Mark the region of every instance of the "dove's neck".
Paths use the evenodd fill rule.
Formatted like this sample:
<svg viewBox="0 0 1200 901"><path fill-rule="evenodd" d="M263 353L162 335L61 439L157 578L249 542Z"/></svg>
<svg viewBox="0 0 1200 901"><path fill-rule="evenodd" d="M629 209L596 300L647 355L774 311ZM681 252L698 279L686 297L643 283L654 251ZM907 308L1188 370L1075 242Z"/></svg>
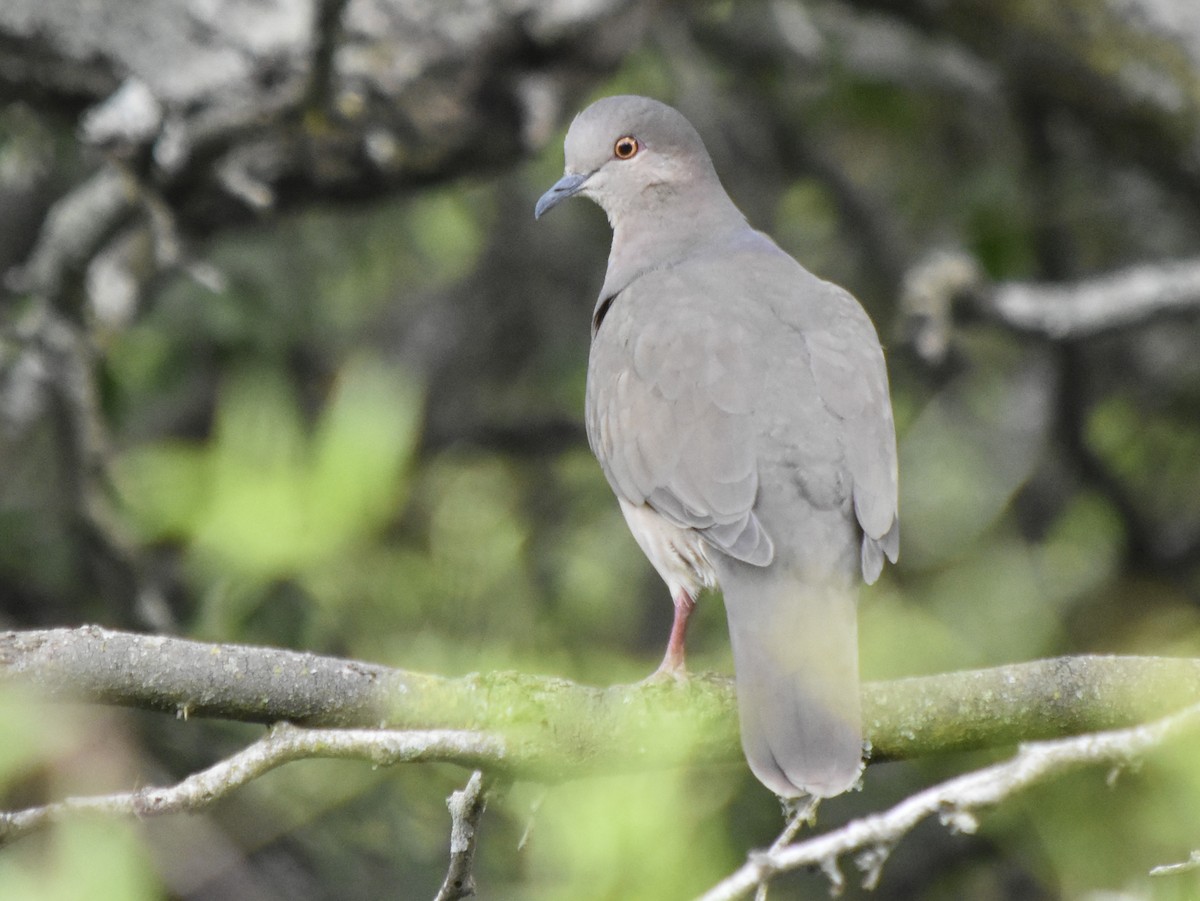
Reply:
<svg viewBox="0 0 1200 901"><path fill-rule="evenodd" d="M685 260L735 243L742 232L755 234L740 211L719 186L714 192L695 192L689 196L663 195L652 202L610 213L613 237L601 298L614 296L644 273L671 267Z"/></svg>

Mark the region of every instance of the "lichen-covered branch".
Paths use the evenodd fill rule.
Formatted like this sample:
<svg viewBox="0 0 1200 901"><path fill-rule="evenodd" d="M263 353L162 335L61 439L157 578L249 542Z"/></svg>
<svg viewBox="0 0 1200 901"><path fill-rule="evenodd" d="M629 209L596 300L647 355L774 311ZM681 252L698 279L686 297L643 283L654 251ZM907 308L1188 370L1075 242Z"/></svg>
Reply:
<svg viewBox="0 0 1200 901"><path fill-rule="evenodd" d="M1048 659L991 668L872 683L864 686L864 713L874 760L911 758L950 751L982 748L1122 727L1152 719L1200 700L1200 659L1086 655Z"/></svg>
<svg viewBox="0 0 1200 901"><path fill-rule="evenodd" d="M498 673L451 678L284 650L202 642L87 628L0 633L0 683L24 683L48 695L173 713L265 723L285 721L312 727L385 727L393 729L486 731L506 736L504 759L490 760L491 770L545 779L563 778L580 773L642 769L686 762L732 762L740 759L732 681L724 676L696 675L686 684L620 685L601 689L550 676ZM874 760L906 758L1073 734L1139 723L1200 700L1200 659L1080 656L864 685L864 718Z"/></svg>
<svg viewBox="0 0 1200 901"><path fill-rule="evenodd" d="M952 779L915 794L886 811L857 819L838 829L795 844L753 853L745 865L702 896L701 901L733 901L744 896L777 875L804 867L818 866L828 875L835 891L842 885L838 859L852 854L868 889L877 884L883 866L893 847L919 823L935 814L949 829L972 833L977 827L977 813L1000 803L1018 793L1068 771L1095 764L1127 765L1180 733L1200 726L1200 705L1194 705L1153 722L1129 728L1023 745L1011 759Z"/></svg>

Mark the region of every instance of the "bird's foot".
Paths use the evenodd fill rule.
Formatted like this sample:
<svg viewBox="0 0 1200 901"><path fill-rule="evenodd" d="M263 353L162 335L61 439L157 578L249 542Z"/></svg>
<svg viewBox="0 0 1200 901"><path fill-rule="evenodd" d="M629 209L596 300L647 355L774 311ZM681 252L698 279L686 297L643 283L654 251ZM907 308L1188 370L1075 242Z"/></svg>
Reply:
<svg viewBox="0 0 1200 901"><path fill-rule="evenodd" d="M653 685L671 682L678 684L684 684L689 681L691 675L687 667L682 649L675 649L669 646L667 652L657 669L638 684L645 685Z"/></svg>
<svg viewBox="0 0 1200 901"><path fill-rule="evenodd" d="M783 830L773 843L770 851L777 851L792 843L802 828L806 826L810 828L815 827L818 807L821 800L813 795L804 794L796 798L779 798L786 824Z"/></svg>
<svg viewBox="0 0 1200 901"><path fill-rule="evenodd" d="M793 798L780 798L781 805L784 818L797 829L803 825L815 827L817 819L817 813L821 798L808 794Z"/></svg>

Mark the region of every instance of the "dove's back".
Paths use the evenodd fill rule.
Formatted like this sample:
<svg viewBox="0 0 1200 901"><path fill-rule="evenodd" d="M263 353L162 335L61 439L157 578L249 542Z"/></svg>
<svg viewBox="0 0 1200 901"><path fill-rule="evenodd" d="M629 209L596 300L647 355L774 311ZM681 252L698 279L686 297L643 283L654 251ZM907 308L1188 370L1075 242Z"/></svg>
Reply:
<svg viewBox="0 0 1200 901"><path fill-rule="evenodd" d="M856 595L859 578L875 581L885 556L895 560L897 548L895 441L882 351L868 316L849 294L811 274L749 226L736 240L727 235L673 264L638 274L616 294L599 303L589 370L587 425L592 446L614 491L630 505L645 505L672 526L697 533L724 593L737 678L743 745L755 775L780 795L834 795L854 784L862 765L857 658Z"/></svg>

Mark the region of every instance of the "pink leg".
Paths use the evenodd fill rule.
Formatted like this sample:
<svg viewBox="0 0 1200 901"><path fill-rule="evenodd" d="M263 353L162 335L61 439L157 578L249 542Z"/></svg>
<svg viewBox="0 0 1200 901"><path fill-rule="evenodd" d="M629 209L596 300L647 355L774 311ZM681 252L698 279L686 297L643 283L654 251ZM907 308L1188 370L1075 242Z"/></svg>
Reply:
<svg viewBox="0 0 1200 901"><path fill-rule="evenodd" d="M669 676L679 679L685 678L687 674L685 655L685 639L688 622L695 605L695 600L685 589L681 589L673 599L675 609L673 623L664 658L656 671L650 678L661 676Z"/></svg>

